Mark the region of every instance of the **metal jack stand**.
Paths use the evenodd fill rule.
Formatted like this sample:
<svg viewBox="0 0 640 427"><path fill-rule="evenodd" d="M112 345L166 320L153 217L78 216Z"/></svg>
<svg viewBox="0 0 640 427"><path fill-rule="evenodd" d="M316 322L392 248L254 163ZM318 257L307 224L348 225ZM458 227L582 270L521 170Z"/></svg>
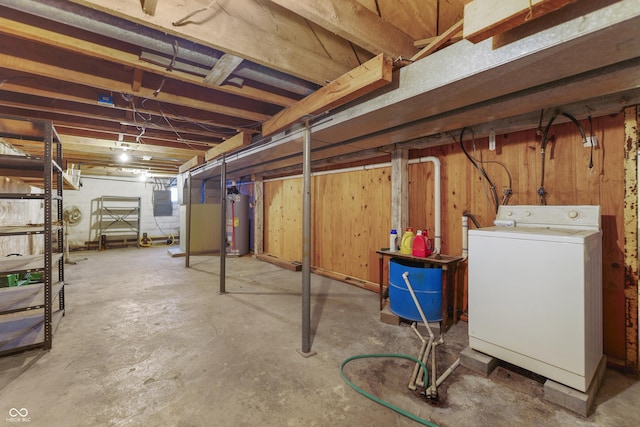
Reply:
<svg viewBox="0 0 640 427"><path fill-rule="evenodd" d="M444 343L444 338L441 332L437 341L430 327L423 310L408 279L409 273L405 272L402 276L405 282L422 320L426 327L429 336L428 340L417 330L417 322L413 322L411 327L422 342L420 353L418 358L423 362L425 366L428 366L429 355L431 354L431 385L424 384L422 380L424 376L422 366L416 362L408 387L412 390L416 390L416 386L426 387L426 397L429 399L437 399L438 395L437 388L457 367L461 362L459 357L438 379L436 365L436 350L437 346Z"/></svg>

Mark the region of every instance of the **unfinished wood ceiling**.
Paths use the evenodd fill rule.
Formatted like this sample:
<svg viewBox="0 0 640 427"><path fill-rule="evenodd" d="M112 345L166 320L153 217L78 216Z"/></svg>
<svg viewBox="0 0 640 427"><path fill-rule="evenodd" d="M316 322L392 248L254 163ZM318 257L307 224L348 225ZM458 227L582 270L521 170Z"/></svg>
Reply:
<svg viewBox="0 0 640 427"><path fill-rule="evenodd" d="M244 142L261 132L262 124L279 112L382 52L394 60L413 57L428 40L449 29L462 18L465 0L184 0L180 2L165 0L72 0L0 0L0 113L53 120L63 143L65 161L81 166L83 174L133 175L138 171L175 175L182 164L240 133ZM5 138L5 142L29 152L28 142ZM125 149L132 158L128 163L118 163L117 156Z"/></svg>

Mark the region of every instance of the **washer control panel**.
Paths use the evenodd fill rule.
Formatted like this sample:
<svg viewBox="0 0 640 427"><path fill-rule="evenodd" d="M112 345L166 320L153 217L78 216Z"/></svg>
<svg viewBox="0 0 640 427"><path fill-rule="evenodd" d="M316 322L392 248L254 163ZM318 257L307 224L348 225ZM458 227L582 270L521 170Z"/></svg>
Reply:
<svg viewBox="0 0 640 427"><path fill-rule="evenodd" d="M499 207L498 213L494 222L495 226L514 227L533 227L556 228L574 228L600 230L600 206L594 205L569 206L553 205L503 205Z"/></svg>

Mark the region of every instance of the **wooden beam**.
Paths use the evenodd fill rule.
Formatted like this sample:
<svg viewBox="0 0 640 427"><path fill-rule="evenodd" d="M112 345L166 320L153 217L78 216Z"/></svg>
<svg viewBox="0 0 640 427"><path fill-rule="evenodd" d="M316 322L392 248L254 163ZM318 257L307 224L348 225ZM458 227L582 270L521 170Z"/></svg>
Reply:
<svg viewBox="0 0 640 427"><path fill-rule="evenodd" d="M266 136L286 128L303 117L320 113L344 104L391 82L392 78L392 59L386 55L381 54L335 80L292 106L285 109L263 123L262 134Z"/></svg>
<svg viewBox="0 0 640 427"><path fill-rule="evenodd" d="M197 155L199 156L195 156L186 162L182 164L179 168L179 173L183 173L191 169L204 163L204 156Z"/></svg>
<svg viewBox="0 0 640 427"><path fill-rule="evenodd" d="M426 46L415 55L411 57L411 61L416 61L425 57L436 51L439 48L449 41L453 36L462 30L463 26L463 20L460 20L447 30L443 33L435 38L431 43Z"/></svg>
<svg viewBox="0 0 640 427"><path fill-rule="evenodd" d="M221 86L229 76L233 73L243 60L242 58L229 54L224 54L217 62L210 72L204 79L204 83L210 86Z"/></svg>
<svg viewBox="0 0 640 427"><path fill-rule="evenodd" d="M464 6L464 17L465 23L464 38L476 43L521 25L526 22L554 11L576 1L577 0L511 0L507 1L497 0L474 0Z"/></svg>
<svg viewBox="0 0 640 427"><path fill-rule="evenodd" d="M208 87L200 77L187 73L174 70L169 72L165 67L140 60L137 55L110 47L58 33L52 30L31 26L0 15L0 33L11 36L34 41L91 57L105 60L156 74L200 86ZM241 96L247 98L283 106L292 105L296 100L289 97L246 86L241 88L228 85L214 87L215 91Z"/></svg>
<svg viewBox="0 0 640 427"><path fill-rule="evenodd" d="M155 14L157 3L158 0L141 0L142 2L142 7L144 12L149 15L154 16Z"/></svg>
<svg viewBox="0 0 640 427"><path fill-rule="evenodd" d="M272 31L273 20L279 18L278 13L271 11L263 1L247 0L235 0L231 2L211 1L205 2L212 7L202 8L202 2L164 2L154 17L152 26L161 31L203 44L226 53L230 53L275 70L321 85L348 71L350 67L336 58L328 56L323 50L315 49L315 46L301 46L297 39L290 39L285 32L293 28L287 20L279 19L275 22L288 28ZM149 19L133 0L75 0L73 2L144 25L150 26ZM205 10L184 20L187 15L203 9ZM251 19L256 19L260 25L253 25ZM264 26L272 25L266 32Z"/></svg>
<svg viewBox="0 0 640 427"><path fill-rule="evenodd" d="M124 142L120 144L126 146L130 152L136 153L142 155L150 155L154 157L160 157L189 158L196 154L202 155L205 150L196 150L189 148L168 147L157 145L128 142ZM101 153L108 152L116 147L116 141L112 140L82 137L65 134L60 135L65 153L67 149L81 151L83 150L89 152L93 151L97 153Z"/></svg>
<svg viewBox="0 0 640 427"><path fill-rule="evenodd" d="M624 145L624 181L625 185L624 200L624 274L625 314L625 370L629 373L637 374L640 368L639 363L638 328L638 294L639 290L638 240L638 149L640 142L640 107L632 106L624 109L625 138Z"/></svg>
<svg viewBox="0 0 640 427"><path fill-rule="evenodd" d="M384 53L394 58L402 56L406 58L412 56L415 52L412 38L398 28L389 23L372 11L355 1L333 0L270 0L280 6L297 14L337 35L374 54Z"/></svg>
<svg viewBox="0 0 640 427"><path fill-rule="evenodd" d="M99 76L88 72L78 71L66 68L61 65L55 65L44 63L39 60L14 56L10 54L0 53L0 62L4 67L24 72L102 89L109 91L127 93L130 89L130 84L112 78ZM158 93L154 89L142 87L139 93L141 97L156 99L161 102L165 102L225 115L255 121L262 121L268 118L268 115L243 109L230 107L194 99L187 96L183 96L162 91Z"/></svg>
<svg viewBox="0 0 640 427"><path fill-rule="evenodd" d="M143 70L139 68L135 68L133 74L132 88L132 92L137 93L139 93L142 86Z"/></svg>
<svg viewBox="0 0 640 427"><path fill-rule="evenodd" d="M223 142L212 148L205 153L205 160L208 161L212 160L218 157L223 154L251 143L251 134L244 132L240 132L231 138Z"/></svg>

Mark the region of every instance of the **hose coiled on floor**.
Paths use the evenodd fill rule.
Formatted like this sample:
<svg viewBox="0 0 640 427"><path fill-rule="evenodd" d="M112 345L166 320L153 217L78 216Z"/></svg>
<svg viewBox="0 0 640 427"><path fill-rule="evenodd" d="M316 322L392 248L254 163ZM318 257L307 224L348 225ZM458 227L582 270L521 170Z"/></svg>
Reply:
<svg viewBox="0 0 640 427"><path fill-rule="evenodd" d="M365 391L357 386L347 378L344 372L344 366L350 362L357 359L372 358L400 358L410 360L420 364L424 373L424 384L428 384L428 370L422 361L415 357L403 354L363 354L352 356L343 361L340 367L340 373L344 381L352 388L359 393L375 402L384 406L423 425L431 427L439 427L438 425L423 419L391 404Z"/></svg>

